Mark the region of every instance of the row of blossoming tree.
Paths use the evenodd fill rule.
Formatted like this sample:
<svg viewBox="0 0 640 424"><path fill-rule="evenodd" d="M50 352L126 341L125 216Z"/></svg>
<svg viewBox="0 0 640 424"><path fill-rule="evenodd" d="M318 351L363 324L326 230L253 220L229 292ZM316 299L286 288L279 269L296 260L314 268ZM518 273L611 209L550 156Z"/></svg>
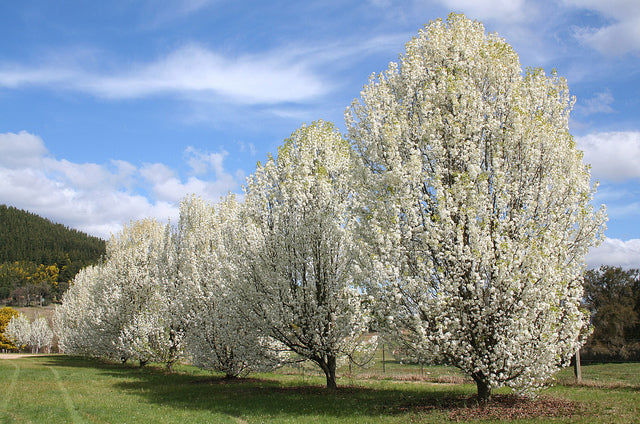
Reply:
<svg viewBox="0 0 640 424"><path fill-rule="evenodd" d="M195 364L236 376L253 369L274 367L291 353L312 361L325 373L328 387L336 386L336 365L341 358L362 355L372 344L366 333L372 322L413 356L458 367L476 381L480 400L488 400L492 389L506 385L521 391L533 391L569 360L588 335L588 316L581 308L584 255L602 236L605 214L590 207L595 188L567 126L572 103L565 80L553 73L548 77L541 69L522 71L516 52L503 40L462 15L451 15L447 21L432 22L407 44L405 54L385 72L374 76L346 113L347 136L343 136L332 124L320 121L300 128L247 180L242 203L229 195L214 207L193 196L182 201L178 225L164 227L153 221L134 222L110 241L105 262L80 272L57 314L64 351L115 358L163 361L170 365L185 355Z"/></svg>

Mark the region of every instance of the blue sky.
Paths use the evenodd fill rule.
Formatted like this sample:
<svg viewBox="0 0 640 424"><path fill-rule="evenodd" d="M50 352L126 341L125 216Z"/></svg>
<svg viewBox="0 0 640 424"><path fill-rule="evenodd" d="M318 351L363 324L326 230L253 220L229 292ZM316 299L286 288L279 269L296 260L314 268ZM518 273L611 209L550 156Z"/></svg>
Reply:
<svg viewBox="0 0 640 424"><path fill-rule="evenodd" d="M129 221L150 216L165 220L177 216L177 202L192 192L214 201L229 191L240 193L245 177L303 123L321 119L332 121L344 130L343 111L357 96L371 73L382 71L404 51L404 45L424 24L455 11L484 22L486 29L505 38L518 52L523 67L555 68L566 79L577 100L570 125L587 162L591 163L593 179L601 182L595 203L607 203L609 218L606 242L588 256L589 265L607 264L640 267L640 3L636 0L573 0L551 1L521 0L407 0L333 1L150 0L76 1L23 0L0 3L0 201L105 238Z"/></svg>

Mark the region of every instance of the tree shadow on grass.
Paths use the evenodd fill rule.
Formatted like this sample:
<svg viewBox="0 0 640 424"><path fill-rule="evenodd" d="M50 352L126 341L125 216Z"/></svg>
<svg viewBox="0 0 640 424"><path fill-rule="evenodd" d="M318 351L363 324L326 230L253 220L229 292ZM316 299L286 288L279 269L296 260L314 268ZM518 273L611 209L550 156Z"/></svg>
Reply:
<svg viewBox="0 0 640 424"><path fill-rule="evenodd" d="M399 388L352 386L342 386L335 390L329 390L322 386L292 382L283 382L277 379L246 379L230 381L222 378L175 382L160 382L152 378L143 378L138 381L121 382L118 386L133 393L144 389L144 395L149 401L178 408L203 409L238 417L295 417L297 422L308 422L310 417L319 416L338 418L356 417L369 418L385 415L408 414L400 406L420 398L441 399L445 403L447 398L460 395L460 391L452 390L429 390L416 387L409 391Z"/></svg>
<svg viewBox="0 0 640 424"><path fill-rule="evenodd" d="M195 372L177 372L169 374L163 368L156 366L142 368L77 357L49 357L48 366L79 367L97 369L115 379L114 387L143 398L148 402L181 410L203 410L235 417L264 420L285 418L300 422L309 422L321 416L331 420L356 419L370 421L383 416L401 416L403 421L410 420L413 416L434 414L456 421L464 421L472 419L521 419L545 417L560 417L565 418L584 414L580 404L562 399L545 396L534 399L525 399L512 395L496 394L488 405L478 405L471 385L397 383L385 381L363 385L355 384L341 386L336 390L329 390L322 386L280 376L232 380Z"/></svg>
<svg viewBox="0 0 640 424"><path fill-rule="evenodd" d="M427 398L437 411L437 405L448 405L450 399L468 395L471 389L463 386L383 382L374 382L370 385L342 385L336 390L329 390L320 385L280 376L231 380L215 376L185 372L167 373L162 367L150 366L143 368L78 357L49 357L45 365L52 366L90 368L115 379L114 387L153 403L181 410L203 410L237 417L270 419L268 418L287 417L297 422L308 422L319 416L334 420L356 418L371 420L381 416L411 415L405 406Z"/></svg>

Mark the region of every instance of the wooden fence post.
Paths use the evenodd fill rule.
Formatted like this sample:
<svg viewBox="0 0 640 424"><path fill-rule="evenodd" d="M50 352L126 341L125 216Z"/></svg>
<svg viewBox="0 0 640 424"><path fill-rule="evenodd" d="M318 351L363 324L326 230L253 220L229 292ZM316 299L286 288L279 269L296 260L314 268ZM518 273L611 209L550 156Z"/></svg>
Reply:
<svg viewBox="0 0 640 424"><path fill-rule="evenodd" d="M581 383L582 378L581 369L580 349L578 349L574 357L574 372L575 378L577 383Z"/></svg>

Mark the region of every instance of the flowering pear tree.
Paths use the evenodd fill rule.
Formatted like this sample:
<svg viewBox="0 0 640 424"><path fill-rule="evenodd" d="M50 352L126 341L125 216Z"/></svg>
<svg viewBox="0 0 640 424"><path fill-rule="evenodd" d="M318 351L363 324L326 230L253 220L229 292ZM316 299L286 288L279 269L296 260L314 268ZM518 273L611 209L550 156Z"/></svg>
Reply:
<svg viewBox="0 0 640 424"><path fill-rule="evenodd" d="M31 323L25 314L19 314L12 317L7 325L5 329L5 333L8 337L20 350L25 346L31 346Z"/></svg>
<svg viewBox="0 0 640 424"><path fill-rule="evenodd" d="M149 253L149 279L152 294L148 298L146 308L138 313L127 331L138 331L145 336L134 338L136 349L141 352L147 352L152 361L165 363L170 373L175 363L182 358L184 354L186 332L189 325L189 318L186 313L183 292L183 274L184 260L180 247L180 237L171 224L167 224L158 244Z"/></svg>
<svg viewBox="0 0 640 424"><path fill-rule="evenodd" d="M129 357L137 359L143 364L149 361L164 362L170 372L173 365L182 355L182 343L184 336L180 305L175 302L177 293L178 279L178 272L170 227L161 225L156 220L142 220L125 227L119 235L111 239L107 252L108 264L111 268L113 283L112 287L118 295L111 304L114 314L114 322L119 323L120 331L115 346L124 351Z"/></svg>
<svg viewBox="0 0 640 424"><path fill-rule="evenodd" d="M101 316L100 322L102 331L106 333L113 348L112 356L122 355L122 358L137 359L143 364L153 359L147 342L149 327L140 325L142 315L147 314L152 307L157 295L157 286L151 274L156 262L155 258L159 253L164 227L155 220L142 220L132 222L111 238L107 245L106 261L104 265L103 280L98 288L99 292L96 297Z"/></svg>
<svg viewBox="0 0 640 424"><path fill-rule="evenodd" d="M244 252L243 274L246 282L241 288L252 300L249 304L257 325L261 326L265 332L301 357L314 362L324 371L328 388L336 388L336 364L339 357L353 351L353 345L360 343L368 323L368 310L354 280L354 218L350 211L351 201L351 148L332 124L319 121L296 131L278 150L278 160L270 157L264 165L258 164L255 174L248 178L245 201L246 223L244 227L248 244Z"/></svg>
<svg viewBox="0 0 640 424"><path fill-rule="evenodd" d="M61 351L70 354L94 356L95 345L105 338L98 338L95 334L99 320L99 313L96 308L97 304L94 295L95 287L101 279L103 268L100 264L83 268L75 276L73 282L63 296L61 305L57 306L54 315L54 325L58 339L58 346Z"/></svg>
<svg viewBox="0 0 640 424"><path fill-rule="evenodd" d="M60 333L60 344L66 352L120 360L137 359L143 364L151 360L166 363L169 370L181 355L179 332L172 326L176 321L173 299L168 296L175 291L168 285L177 278L167 245L168 230L155 220L143 220L131 223L109 240L105 261L99 265L85 269L77 275L72 286L65 294L62 305L57 309L55 321Z"/></svg>
<svg viewBox="0 0 640 424"><path fill-rule="evenodd" d="M584 341L588 328L588 317L581 308L583 262L588 248L596 244L603 231L604 211L594 212L590 204L596 188L590 185L590 174L567 127L573 102L564 79L537 69L522 72L518 57L510 45L494 34L486 34L483 26L460 15L451 15L446 22L433 21L406 45L406 53L385 72L373 77L346 113L348 134L361 160L359 198L361 233L369 251L364 257L377 275L371 287L383 301L381 313L398 339L420 355L458 367L476 381L480 401L486 401L494 388L506 385L525 392L540 387L559 366L566 363Z"/></svg>
<svg viewBox="0 0 640 424"><path fill-rule="evenodd" d="M163 226L152 220L133 222L109 241L105 260L99 265L83 269L76 277L55 314L55 321L60 333L60 345L65 352L113 359L164 362L169 370L187 352L196 365L224 372L229 377L275 365L277 358L264 354L268 339L241 317L234 284L238 281L235 241L239 222L237 218L238 203L231 197L222 202L217 210L192 196L181 203L179 224Z"/></svg>
<svg viewBox="0 0 640 424"><path fill-rule="evenodd" d="M39 317L31 323L31 330L29 336L29 344L31 347L33 352L38 353L45 347L49 352L53 339L54 335L45 317Z"/></svg>
<svg viewBox="0 0 640 424"><path fill-rule="evenodd" d="M175 234L177 258L179 258L181 303L183 307L183 318L189 322L186 335L186 352L193 364L202 368L223 372L228 379L243 376L248 372L269 369L277 364L277 355L273 355L266 344L267 339L261 336L256 326L250 321L244 318L240 312L242 305L236 289L240 280L238 268L239 263L238 238L242 224L239 217L240 205L230 194L214 207L194 196L181 201L179 222Z"/></svg>

